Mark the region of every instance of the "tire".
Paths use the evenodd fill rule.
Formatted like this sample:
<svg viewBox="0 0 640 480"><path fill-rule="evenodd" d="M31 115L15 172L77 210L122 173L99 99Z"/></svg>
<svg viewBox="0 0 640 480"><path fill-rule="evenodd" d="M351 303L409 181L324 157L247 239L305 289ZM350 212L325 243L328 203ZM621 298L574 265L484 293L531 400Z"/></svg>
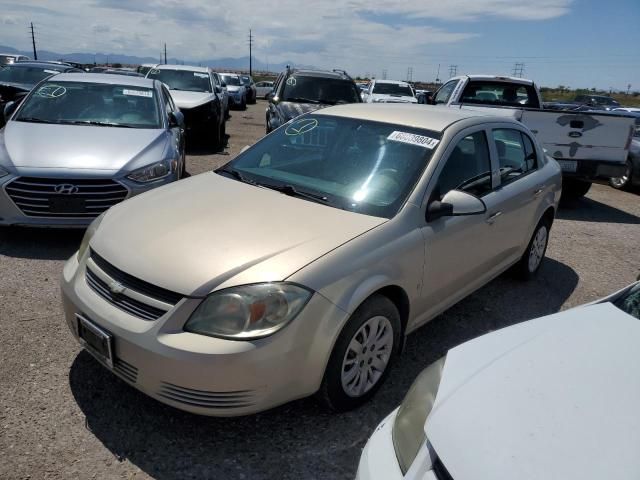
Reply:
<svg viewBox="0 0 640 480"><path fill-rule="evenodd" d="M267 116L266 123L266 134L269 134L272 130L269 118Z"/></svg>
<svg viewBox="0 0 640 480"><path fill-rule="evenodd" d="M525 251L521 258L515 267L515 271L518 277L523 280L530 280L536 276L544 259L547 249L550 230L550 225L548 219L544 218L539 222Z"/></svg>
<svg viewBox="0 0 640 480"><path fill-rule="evenodd" d="M398 309L386 296L375 294L365 301L352 315L336 341L328 363L318 395L323 404L333 411L346 411L359 406L369 400L383 383L399 351L401 343L401 324ZM369 336L372 328L376 332L373 337ZM366 374L363 384L361 373ZM380 368L375 368L376 362ZM371 338L375 339L371 344Z"/></svg>
<svg viewBox="0 0 640 480"><path fill-rule="evenodd" d="M574 199L580 198L586 195L591 187L591 182L565 178L563 181L562 190L562 194L563 198Z"/></svg>
<svg viewBox="0 0 640 480"><path fill-rule="evenodd" d="M225 111L225 119L230 119L230 108L228 104L227 103L227 107Z"/></svg>
<svg viewBox="0 0 640 480"><path fill-rule="evenodd" d="M630 160L627 160L625 173L620 177L611 178L609 181L610 186L617 189L622 190L628 189L631 184L632 176L632 172L633 168Z"/></svg>
<svg viewBox="0 0 640 480"><path fill-rule="evenodd" d="M242 102L240 106L240 110L244 111L245 109L246 111L247 107L246 97L247 96L243 97Z"/></svg>
<svg viewBox="0 0 640 480"><path fill-rule="evenodd" d="M221 127L219 123L217 123L212 127L213 131L212 146L215 148L219 148L219 147L221 143Z"/></svg>
<svg viewBox="0 0 640 480"><path fill-rule="evenodd" d="M220 141L220 148L223 149L226 145L226 120L223 120L221 128Z"/></svg>
<svg viewBox="0 0 640 480"><path fill-rule="evenodd" d="M183 151L182 158L182 164L180 172L180 179L185 178L186 174L187 176L186 165L186 155Z"/></svg>

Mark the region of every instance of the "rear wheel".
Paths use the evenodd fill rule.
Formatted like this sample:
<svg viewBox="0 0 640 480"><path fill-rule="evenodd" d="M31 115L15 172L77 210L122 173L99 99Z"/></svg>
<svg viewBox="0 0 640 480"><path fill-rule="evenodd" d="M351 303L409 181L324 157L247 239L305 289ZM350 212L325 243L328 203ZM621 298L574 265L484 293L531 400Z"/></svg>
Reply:
<svg viewBox="0 0 640 480"><path fill-rule="evenodd" d="M218 122L216 124L212 126L213 133L211 141L213 147L217 148L220 146L221 142L221 126Z"/></svg>
<svg viewBox="0 0 640 480"><path fill-rule="evenodd" d="M591 187L591 182L564 178L562 186L562 197L570 199L576 199L585 196Z"/></svg>
<svg viewBox="0 0 640 480"><path fill-rule="evenodd" d="M632 166L631 161L627 160L626 167L624 174L620 177L611 178L609 181L610 186L617 189L627 189L630 185L632 174Z"/></svg>
<svg viewBox="0 0 640 480"><path fill-rule="evenodd" d="M321 401L332 410L341 411L352 409L364 403L373 396L388 374L390 366L398 353L401 342L401 327L399 311L387 297L376 294L364 302L352 315L337 340L330 357L319 393Z"/></svg>
<svg viewBox="0 0 640 480"><path fill-rule="evenodd" d="M532 237L523 255L516 266L516 272L519 277L524 280L528 280L534 277L537 273L545 256L548 243L550 227L549 221L544 217L536 227Z"/></svg>

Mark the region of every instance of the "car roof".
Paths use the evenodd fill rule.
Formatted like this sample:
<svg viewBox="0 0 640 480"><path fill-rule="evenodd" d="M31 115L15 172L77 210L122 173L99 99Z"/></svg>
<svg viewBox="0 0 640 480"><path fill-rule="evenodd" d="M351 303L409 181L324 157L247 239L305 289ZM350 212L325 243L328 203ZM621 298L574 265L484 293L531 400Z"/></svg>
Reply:
<svg viewBox="0 0 640 480"><path fill-rule="evenodd" d="M78 82L111 84L153 88L154 84L154 80L143 77L139 77L126 75L95 73L61 73L52 78L57 82L71 81Z"/></svg>
<svg viewBox="0 0 640 480"><path fill-rule="evenodd" d="M15 67L30 67L53 68L64 69L75 68L74 66L64 63L51 62L37 61L20 61L15 63L7 64Z"/></svg>
<svg viewBox="0 0 640 480"><path fill-rule="evenodd" d="M193 71L197 72L208 73L210 69L207 67L187 65L160 64L155 66L155 69L162 70L174 70Z"/></svg>
<svg viewBox="0 0 640 480"><path fill-rule="evenodd" d="M456 80L468 78L468 79L473 80L485 81L500 82L516 83L524 85L532 85L535 83L533 81L528 79L517 77L503 76L476 74L472 75L463 75L450 78L447 82L451 80Z"/></svg>
<svg viewBox="0 0 640 480"><path fill-rule="evenodd" d="M294 69L289 73L299 76L305 76L326 78L330 78L350 80L348 76L341 72L337 72L325 70L299 69L298 70Z"/></svg>
<svg viewBox="0 0 640 480"><path fill-rule="evenodd" d="M372 82L383 84L387 84L404 85L410 85L409 83L404 81L390 80L378 79L374 79L376 80L372 80Z"/></svg>
<svg viewBox="0 0 640 480"><path fill-rule="evenodd" d="M424 129L441 132L458 121L477 117L479 121L511 122L515 124L520 123L507 117L499 117L478 111L463 109L454 109L442 106L427 106L411 104L377 104L355 103L330 107L315 112L313 113L319 115L336 116L396 124L403 126Z"/></svg>

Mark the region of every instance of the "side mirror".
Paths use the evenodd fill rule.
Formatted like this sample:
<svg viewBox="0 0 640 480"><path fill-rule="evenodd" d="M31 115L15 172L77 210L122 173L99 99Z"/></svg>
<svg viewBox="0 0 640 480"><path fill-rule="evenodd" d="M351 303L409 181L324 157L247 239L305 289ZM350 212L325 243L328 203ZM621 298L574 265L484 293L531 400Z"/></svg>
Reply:
<svg viewBox="0 0 640 480"><path fill-rule="evenodd" d="M222 82L221 85L224 89L225 88L227 87L227 84L224 82Z"/></svg>
<svg viewBox="0 0 640 480"><path fill-rule="evenodd" d="M486 206L482 200L468 193L458 190L450 190L442 199L442 201L434 201L427 207L426 220L430 222L446 216L461 216L481 214L486 212Z"/></svg>
<svg viewBox="0 0 640 480"><path fill-rule="evenodd" d="M169 126L170 128L181 127L184 125L184 116L182 112L171 112L169 115Z"/></svg>
<svg viewBox="0 0 640 480"><path fill-rule="evenodd" d="M215 92L218 93L222 93L222 89L221 86L216 86L215 88Z"/></svg>
<svg viewBox="0 0 640 480"><path fill-rule="evenodd" d="M5 106L3 112L5 122L9 122L8 121L10 117L15 111L19 105L19 102L15 101L9 101Z"/></svg>
<svg viewBox="0 0 640 480"><path fill-rule="evenodd" d="M275 97L274 91L272 91L267 94L267 100L272 101L276 98Z"/></svg>

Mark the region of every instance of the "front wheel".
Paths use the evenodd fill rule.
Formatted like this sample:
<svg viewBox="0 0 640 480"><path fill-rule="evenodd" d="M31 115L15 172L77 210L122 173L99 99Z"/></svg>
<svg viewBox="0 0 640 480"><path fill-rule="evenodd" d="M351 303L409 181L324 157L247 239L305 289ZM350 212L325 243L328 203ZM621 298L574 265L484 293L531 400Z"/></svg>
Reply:
<svg viewBox="0 0 640 480"><path fill-rule="evenodd" d="M364 403L373 396L388 374L390 366L398 353L401 342L401 324L398 309L387 297L376 294L364 302L352 315L337 340L328 363L319 393L320 398L326 406L335 411L345 411L356 407Z"/></svg>
<svg viewBox="0 0 640 480"><path fill-rule="evenodd" d="M548 242L550 227L549 222L543 218L539 223L536 228L526 250L516 266L516 271L519 277L524 280L528 280L534 277L537 273L545 256Z"/></svg>
<svg viewBox="0 0 640 480"><path fill-rule="evenodd" d="M632 174L632 166L631 161L627 160L626 167L624 174L620 177L615 177L610 179L609 182L610 186L617 189L627 189L630 185Z"/></svg>

